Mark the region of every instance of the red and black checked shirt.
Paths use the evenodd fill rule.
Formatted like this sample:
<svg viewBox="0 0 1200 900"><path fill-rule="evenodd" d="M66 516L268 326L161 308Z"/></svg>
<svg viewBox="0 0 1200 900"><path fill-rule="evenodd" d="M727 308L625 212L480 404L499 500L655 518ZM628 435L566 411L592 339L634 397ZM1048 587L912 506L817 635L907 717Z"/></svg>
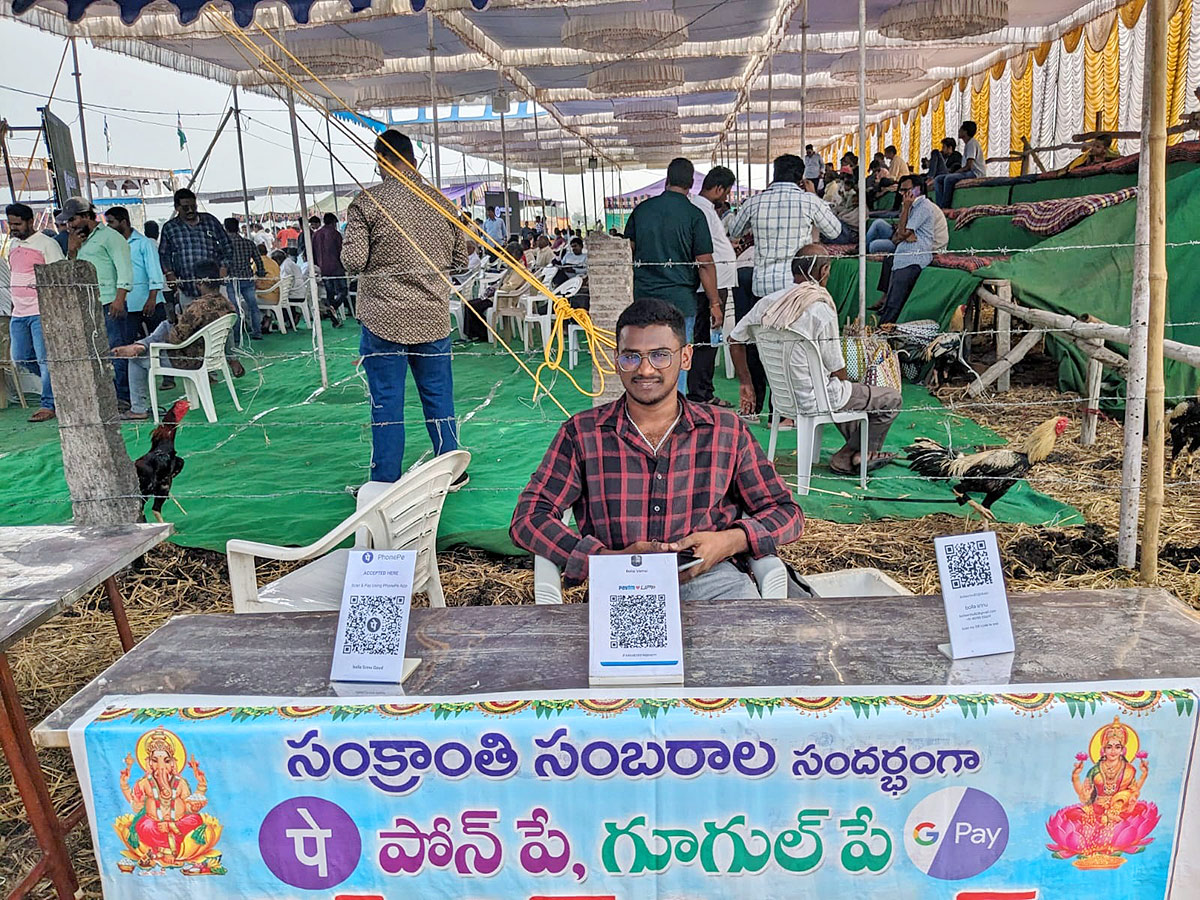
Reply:
<svg viewBox="0 0 1200 900"><path fill-rule="evenodd" d="M696 531L724 531L736 525L746 532L751 555L760 557L774 553L777 546L799 539L805 522L800 508L744 423L732 412L680 398L683 415L656 458L634 427L623 397L612 403L575 415L562 426L517 503L509 533L515 544L560 566L567 581L578 583L587 577L588 556L605 549L621 549L642 540L677 541ZM579 533L564 524L562 513L572 507Z"/></svg>

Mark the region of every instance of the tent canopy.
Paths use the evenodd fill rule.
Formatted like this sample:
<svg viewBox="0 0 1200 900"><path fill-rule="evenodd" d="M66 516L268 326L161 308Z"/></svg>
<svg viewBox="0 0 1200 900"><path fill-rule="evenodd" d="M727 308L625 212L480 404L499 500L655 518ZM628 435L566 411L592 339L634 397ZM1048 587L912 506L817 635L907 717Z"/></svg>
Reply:
<svg viewBox="0 0 1200 900"><path fill-rule="evenodd" d="M494 0L478 13L485 0L431 0L424 6L433 24L438 102L449 117L452 106L476 103L491 110L497 91L535 101L541 111L536 136L531 115L507 122L510 144L530 142L517 151L524 162L545 166L596 156L605 165L660 165L675 154L701 160L725 153L737 122L743 137L737 154L760 158L763 151L744 141L747 113L752 131L763 136L767 109L767 59L772 58L772 123L775 130L807 115L808 140L817 144L844 130L857 114L856 82L835 79L841 57L857 47L857 4L790 0ZM304 86L337 108L371 111L430 105L428 44L425 13L416 18L409 0L290 0L286 5L234 0L233 7L248 26L244 34L265 52L282 56L267 34L276 35L330 88L326 91L301 73ZM258 91L271 92L261 61L232 38L233 21L221 4L200 12L201 0L125 0L92 4L79 0L0 0L0 11L19 10L21 20L59 34L74 32L118 52ZM868 121L879 121L934 95L950 79L968 77L1117 8L1118 0L1009 0L1008 26L979 36L912 43L880 33L881 18L894 7L919 7L913 0L867 0L867 42L871 52L900 53L900 75L871 78ZM459 114L441 129L442 144L479 156L499 158L498 122ZM800 108L800 53L807 33L808 89L842 87L833 109ZM631 125L626 117L652 115L645 105L651 97L667 101L667 126ZM780 134L773 146L793 151L797 140ZM417 122L412 133L428 141L433 129Z"/></svg>

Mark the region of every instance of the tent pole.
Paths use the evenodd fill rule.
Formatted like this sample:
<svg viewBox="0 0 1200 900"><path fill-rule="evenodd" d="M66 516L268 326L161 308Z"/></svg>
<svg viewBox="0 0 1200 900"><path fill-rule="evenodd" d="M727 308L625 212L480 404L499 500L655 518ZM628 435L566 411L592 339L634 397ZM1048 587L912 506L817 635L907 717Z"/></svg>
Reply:
<svg viewBox="0 0 1200 900"><path fill-rule="evenodd" d="M90 202L92 199L92 177L86 130L86 124L81 89L81 75L78 58L76 38L71 36L70 41L74 65L73 75L75 80L78 112L80 125L81 141L86 177L86 189L83 196Z"/></svg>
<svg viewBox="0 0 1200 900"><path fill-rule="evenodd" d="M1117 559L1118 565L1128 569L1137 568L1138 523L1140 506L1146 398L1147 333L1150 297L1149 290L1149 215L1150 191L1145 187L1149 184L1151 99L1154 68L1151 61L1154 50L1154 36L1147 30L1143 63L1141 125L1138 183L1129 338L1129 370L1127 374Z"/></svg>
<svg viewBox="0 0 1200 900"><path fill-rule="evenodd" d="M859 144L858 175L858 318L860 324L865 325L866 319L866 190L865 186L866 158L865 115L866 111L865 96L865 74L866 54L865 45L866 23L866 0L858 0L858 58L859 63L858 80L858 122Z"/></svg>
<svg viewBox="0 0 1200 900"><path fill-rule="evenodd" d="M541 158L540 129L539 131L537 105L535 101L531 101L533 104L533 113L535 133L535 143L539 146L538 159L538 175L539 193L541 200L541 207L543 227L548 233L549 229L546 208L546 199L543 178L543 168Z"/></svg>
<svg viewBox="0 0 1200 900"><path fill-rule="evenodd" d="M596 167L591 166L591 157L589 157L589 168L591 172L591 176L593 199L593 207L598 223L602 217L602 203L597 194L596 179Z"/></svg>
<svg viewBox="0 0 1200 900"><path fill-rule="evenodd" d="M247 183L244 164L243 139L240 124L240 111L237 88L235 84L232 89L233 103L233 111L237 140L239 167L242 189L247 237L250 237L250 213Z"/></svg>
<svg viewBox="0 0 1200 900"><path fill-rule="evenodd" d="M807 46L808 24L808 1L804 0L802 11L801 40L801 120L800 124L801 136L801 145L802 151L806 144L807 99L806 95L807 83Z"/></svg>
<svg viewBox="0 0 1200 900"><path fill-rule="evenodd" d="M586 182L584 174L585 164L583 157L581 155L580 160L580 179L583 208L583 217L582 222L581 235L586 235L588 231L587 225L588 221L588 212L586 190Z"/></svg>
<svg viewBox="0 0 1200 900"><path fill-rule="evenodd" d="M514 232L513 211L510 200L508 163L505 118L505 112L500 112L502 164L502 189L509 237Z"/></svg>
<svg viewBox="0 0 1200 900"><path fill-rule="evenodd" d="M427 11L429 66L430 97L433 131L435 185L440 191L442 186L442 178L440 158L440 141L436 83L436 47L434 39L434 24L432 11Z"/></svg>
<svg viewBox="0 0 1200 900"><path fill-rule="evenodd" d="M323 333L313 253L311 229L307 227L307 206L302 157L296 119L296 114L293 89L289 86L287 90L287 102L291 131L300 207L300 215L308 269L308 276L312 314L312 324L317 346L317 352L320 369L322 388L328 388L328 374L324 348Z"/></svg>
<svg viewBox="0 0 1200 900"><path fill-rule="evenodd" d="M1150 586L1157 582L1160 529L1164 496L1164 402L1165 398L1162 345L1165 327L1167 293L1165 197L1166 103L1166 66L1167 0L1147 0L1146 64L1151 69L1149 101L1149 143L1141 151L1149 156L1147 168L1149 195L1148 209L1149 283L1145 403L1148 421L1146 496L1143 523L1141 566L1141 580Z"/></svg>
<svg viewBox="0 0 1200 900"><path fill-rule="evenodd" d="M330 120L333 114L331 110L326 110L325 122L327 133L327 144L330 156L331 185L334 210L335 215L340 214L337 193L337 188L334 161L334 154L331 133L331 125Z"/></svg>
<svg viewBox="0 0 1200 900"><path fill-rule="evenodd" d="M569 233L570 227L570 214L567 196L567 172L565 164L565 155L563 143L560 142L560 166L562 181L563 195L564 193L563 208L564 217L566 220L566 227Z"/></svg>
<svg viewBox="0 0 1200 900"><path fill-rule="evenodd" d="M746 131L745 138L746 160L746 172L747 190L753 190L752 156L751 148L752 140L751 114L752 112L752 96L748 85L747 87L746 96Z"/></svg>
<svg viewBox="0 0 1200 900"><path fill-rule="evenodd" d="M771 146L772 116L773 67L773 55L767 61L768 76L767 87L766 130L766 164L769 170L772 160ZM767 185L765 177L764 184L764 190Z"/></svg>
<svg viewBox="0 0 1200 900"><path fill-rule="evenodd" d="M734 144L734 160L735 180L738 184L743 186L743 192L748 197L748 187L742 179L741 175L740 158L740 134L738 124L738 116L735 109L733 130Z"/></svg>

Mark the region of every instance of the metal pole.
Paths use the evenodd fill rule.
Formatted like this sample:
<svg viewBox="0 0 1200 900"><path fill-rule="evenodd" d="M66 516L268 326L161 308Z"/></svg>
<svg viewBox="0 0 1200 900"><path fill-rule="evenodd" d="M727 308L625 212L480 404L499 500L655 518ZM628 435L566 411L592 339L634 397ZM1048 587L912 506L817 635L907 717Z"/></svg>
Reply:
<svg viewBox="0 0 1200 900"><path fill-rule="evenodd" d="M301 223L308 266L308 276L312 314L312 325L316 340L322 387L328 388L328 375L324 349L323 334L312 244L311 230L307 225L307 205L302 158L297 124L293 89L289 86L287 90L287 101L299 198Z"/></svg>
<svg viewBox="0 0 1200 900"><path fill-rule="evenodd" d="M1147 417L1146 485L1140 573L1142 582L1151 586L1157 582L1160 530L1164 497L1164 451L1165 447L1163 345L1167 301L1165 163L1167 115L1166 98L1166 50L1168 17L1167 0L1147 0L1146 59L1152 71L1149 100L1149 142L1141 151L1148 156L1149 286L1145 404Z"/></svg>
<svg viewBox="0 0 1200 900"><path fill-rule="evenodd" d="M769 169L772 161L771 144L772 118L772 100L773 78L773 57L768 57L767 63L768 71L766 121L766 163ZM764 188L766 187L766 181L769 181L769 177L765 179Z"/></svg>
<svg viewBox="0 0 1200 900"><path fill-rule="evenodd" d="M807 95L807 45L808 23L808 1L804 0L802 12L801 39L801 113L801 144L802 150L806 145Z"/></svg>
<svg viewBox="0 0 1200 900"><path fill-rule="evenodd" d="M734 153L733 162L736 183L743 188L744 193L748 191L741 176L740 155L740 134L738 126L738 116L735 109L733 128L733 132L734 144L733 149Z"/></svg>
<svg viewBox="0 0 1200 900"><path fill-rule="evenodd" d="M199 163L193 168L187 184L188 189L199 179L209 158L229 120L233 117L234 112L233 108L227 108L224 116L218 126Z"/></svg>
<svg viewBox="0 0 1200 900"><path fill-rule="evenodd" d="M506 212L508 235L512 234L514 230L512 206L509 199L509 182L505 120L505 114L500 112L502 163L502 182L503 200Z"/></svg>
<svg viewBox="0 0 1200 900"><path fill-rule="evenodd" d="M538 178L539 192L541 199L541 207L543 226L546 231L549 232L546 209L546 198L543 177L543 168L541 160L541 154L540 133L538 121L537 106L535 101L531 101L533 104L533 114L535 134L535 142L538 146Z"/></svg>
<svg viewBox="0 0 1200 900"><path fill-rule="evenodd" d="M752 157L752 129L751 125L752 111L752 96L749 87L747 87L746 98L746 141L745 145L746 149L746 181L748 191L752 190L753 186Z"/></svg>
<svg viewBox="0 0 1200 900"><path fill-rule="evenodd" d="M240 111L237 88L235 84L232 89L233 101L233 111L237 141L238 155L245 216L245 222L248 238L250 235L250 213L247 183L244 164L243 140L240 124Z"/></svg>
<svg viewBox="0 0 1200 900"><path fill-rule="evenodd" d="M429 66L430 98L433 129L433 145L435 184L440 192L442 185L442 180L440 158L440 139L436 83L436 46L434 40L434 24L432 11L427 11Z"/></svg>
<svg viewBox="0 0 1200 900"><path fill-rule="evenodd" d="M588 212L586 192L586 182L584 174L585 165L586 165L582 156L580 158L580 173L581 191L583 199L583 226L581 230L581 234L586 234L588 230Z"/></svg>
<svg viewBox="0 0 1200 900"><path fill-rule="evenodd" d="M92 200L92 175L90 165L90 159L88 147L84 109L81 90L81 73L79 67L76 38L72 36L70 40L74 65L73 75L75 79L82 149L86 176L86 188L84 196L90 201Z"/></svg>
<svg viewBox="0 0 1200 900"><path fill-rule="evenodd" d="M331 120L333 113L331 110L326 110L326 119L327 141L330 157L331 184L334 209L335 216L340 213L338 201L336 179L334 163L334 153L331 134Z"/></svg>
<svg viewBox="0 0 1200 900"><path fill-rule="evenodd" d="M866 172L865 79L866 52L865 47L866 23L866 0L858 0L858 53L859 59L858 88L859 92L858 103L859 156L858 163L858 269L859 323L866 324L866 199L865 176Z"/></svg>
<svg viewBox="0 0 1200 900"><path fill-rule="evenodd" d="M7 129L4 127L0 127L0 154L2 154L4 167L7 181L9 185L11 202L15 204L18 202L10 161L7 145Z"/></svg>
<svg viewBox="0 0 1200 900"><path fill-rule="evenodd" d="M602 216L601 210L602 206L600 199L597 195L596 182L596 168L591 166L589 157L589 167L591 172L591 176L593 199L593 208L597 217L597 222L599 222Z"/></svg>
<svg viewBox="0 0 1200 900"><path fill-rule="evenodd" d="M560 152L560 166L562 177L562 185L564 198L563 201L563 213L566 223L568 231L570 227L570 216L569 207L567 199L567 173L565 163L565 155L562 142L559 146Z"/></svg>

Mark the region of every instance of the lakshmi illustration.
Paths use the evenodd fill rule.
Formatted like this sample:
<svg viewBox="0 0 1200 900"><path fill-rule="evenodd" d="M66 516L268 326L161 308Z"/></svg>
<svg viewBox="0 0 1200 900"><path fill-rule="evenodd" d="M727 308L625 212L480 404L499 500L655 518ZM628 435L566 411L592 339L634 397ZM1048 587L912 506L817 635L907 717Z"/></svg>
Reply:
<svg viewBox="0 0 1200 900"><path fill-rule="evenodd" d="M1073 865L1081 869L1115 869L1126 861L1127 855L1140 852L1154 840L1148 836L1161 819L1156 805L1140 799L1140 793L1149 773L1148 754L1140 750L1137 732L1116 717L1092 736L1088 753L1079 753L1072 774L1072 782L1080 803L1058 810L1045 825L1054 843L1046 845L1058 859L1073 859ZM1085 765L1090 761L1092 765L1081 778Z"/></svg>
<svg viewBox="0 0 1200 900"><path fill-rule="evenodd" d="M135 747L136 760L145 774L129 786L135 756L127 756L120 777L121 790L132 811L114 821L114 828L126 847L118 864L123 872L132 872L136 868L148 874L155 870L180 869L184 875L224 874L219 854L212 852L222 832L218 819L201 812L207 804L207 779L194 756L188 762L185 747L176 735L160 726L142 735ZM195 793L181 773L185 765L192 770L196 780Z"/></svg>

